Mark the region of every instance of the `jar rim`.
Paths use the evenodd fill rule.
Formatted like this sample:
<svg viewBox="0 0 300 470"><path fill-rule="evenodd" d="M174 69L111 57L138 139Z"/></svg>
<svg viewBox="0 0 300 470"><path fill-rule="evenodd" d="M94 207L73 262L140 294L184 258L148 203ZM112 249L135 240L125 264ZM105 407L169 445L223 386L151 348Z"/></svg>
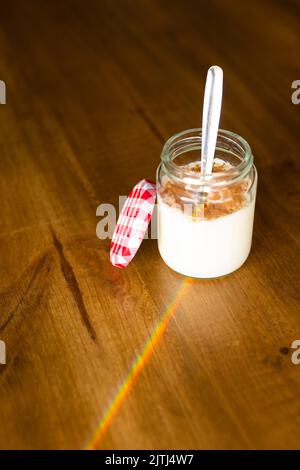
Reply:
<svg viewBox="0 0 300 470"><path fill-rule="evenodd" d="M246 140L234 132L222 129L218 129L218 137L225 139L228 143L233 142L239 146L243 155L239 164L225 171L208 174L203 174L183 167L175 163L176 156L171 157L174 152L173 146L177 143L182 141L182 144L188 142L188 138L192 139L199 138L199 149L201 148L202 136L202 128L192 128L180 132L170 137L165 143L162 150L161 157L162 162L171 177L183 183L200 186L218 186L232 184L246 176L249 172L253 164L253 157L251 148ZM222 148L218 143L217 148Z"/></svg>

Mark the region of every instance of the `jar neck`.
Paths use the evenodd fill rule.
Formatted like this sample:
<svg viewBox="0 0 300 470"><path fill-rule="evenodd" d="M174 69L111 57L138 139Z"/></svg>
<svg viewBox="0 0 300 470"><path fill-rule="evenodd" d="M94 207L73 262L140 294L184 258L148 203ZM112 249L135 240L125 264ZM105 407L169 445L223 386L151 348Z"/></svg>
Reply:
<svg viewBox="0 0 300 470"><path fill-rule="evenodd" d="M186 130L171 137L164 145L161 156L162 164L167 175L176 182L183 184L190 185L195 188L221 187L237 183L248 175L253 165L253 157L251 149L249 145L243 138L236 134L229 131L219 129L217 139L215 156L226 163L230 163L229 168L224 171L220 171L209 174L202 174L201 172L193 170L192 162L200 164L202 141L202 128L196 128L194 129Z"/></svg>

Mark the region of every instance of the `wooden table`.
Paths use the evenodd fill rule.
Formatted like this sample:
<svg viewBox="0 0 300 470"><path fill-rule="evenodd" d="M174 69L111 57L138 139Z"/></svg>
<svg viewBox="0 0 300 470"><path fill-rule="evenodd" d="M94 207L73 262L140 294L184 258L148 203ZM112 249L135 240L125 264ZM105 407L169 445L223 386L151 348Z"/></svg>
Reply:
<svg viewBox="0 0 300 470"><path fill-rule="evenodd" d="M189 449L300 448L300 367L291 362L291 343L300 337L299 293L299 153L300 107L291 102L291 83L299 77L300 4L282 0L215 0L208 2L177 0L111 0L15 1L1 3L0 56L0 79L6 82L7 103L0 106L0 170L1 208L0 252L1 282L0 340L6 343L8 364L0 366L0 448ZM101 241L96 237L96 209L100 203L117 203L140 178L154 178L163 142L174 133L200 125L202 100L207 67L216 63L224 68L225 80L222 127L237 132L251 143L260 177L252 254L244 266L229 277L207 281L185 279L168 268L159 257L156 240L145 240L134 261L123 271L111 266L109 259L109 240Z"/></svg>

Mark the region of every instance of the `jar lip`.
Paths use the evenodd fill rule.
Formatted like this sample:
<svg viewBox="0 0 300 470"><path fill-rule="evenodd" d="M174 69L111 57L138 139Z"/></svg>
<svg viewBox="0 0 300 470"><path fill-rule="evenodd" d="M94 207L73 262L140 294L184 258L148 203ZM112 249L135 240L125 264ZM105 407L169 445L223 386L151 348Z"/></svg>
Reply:
<svg viewBox="0 0 300 470"><path fill-rule="evenodd" d="M175 163L172 157L172 145L181 141L187 143L189 134L191 139L199 137L199 143L201 143L202 133L202 128L192 128L180 132L170 137L164 145L161 155L161 159L163 164L171 175L171 176L179 181L187 184L206 185L210 186L213 185L225 185L230 184L244 177L250 170L253 164L253 157L250 145L246 140L234 132L222 129L218 129L218 137L222 137L229 142L234 139L235 143L239 145L244 155L240 163L226 171L208 174L202 174L183 167Z"/></svg>

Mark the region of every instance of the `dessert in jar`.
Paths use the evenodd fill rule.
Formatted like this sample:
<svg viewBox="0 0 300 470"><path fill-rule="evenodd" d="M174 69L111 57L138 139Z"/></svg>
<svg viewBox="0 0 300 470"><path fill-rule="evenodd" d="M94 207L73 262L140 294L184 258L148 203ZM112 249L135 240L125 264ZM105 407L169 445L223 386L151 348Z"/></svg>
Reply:
<svg viewBox="0 0 300 470"><path fill-rule="evenodd" d="M231 132L223 130L218 131L212 174L202 173L199 157L201 151L202 137L202 129L192 129L180 133L170 138L164 146L161 157L161 163L157 172L158 238L158 246L161 257L170 268L184 275L200 278L213 278L228 274L238 269L247 260L251 247L257 180L257 175L250 146L243 138Z"/></svg>

